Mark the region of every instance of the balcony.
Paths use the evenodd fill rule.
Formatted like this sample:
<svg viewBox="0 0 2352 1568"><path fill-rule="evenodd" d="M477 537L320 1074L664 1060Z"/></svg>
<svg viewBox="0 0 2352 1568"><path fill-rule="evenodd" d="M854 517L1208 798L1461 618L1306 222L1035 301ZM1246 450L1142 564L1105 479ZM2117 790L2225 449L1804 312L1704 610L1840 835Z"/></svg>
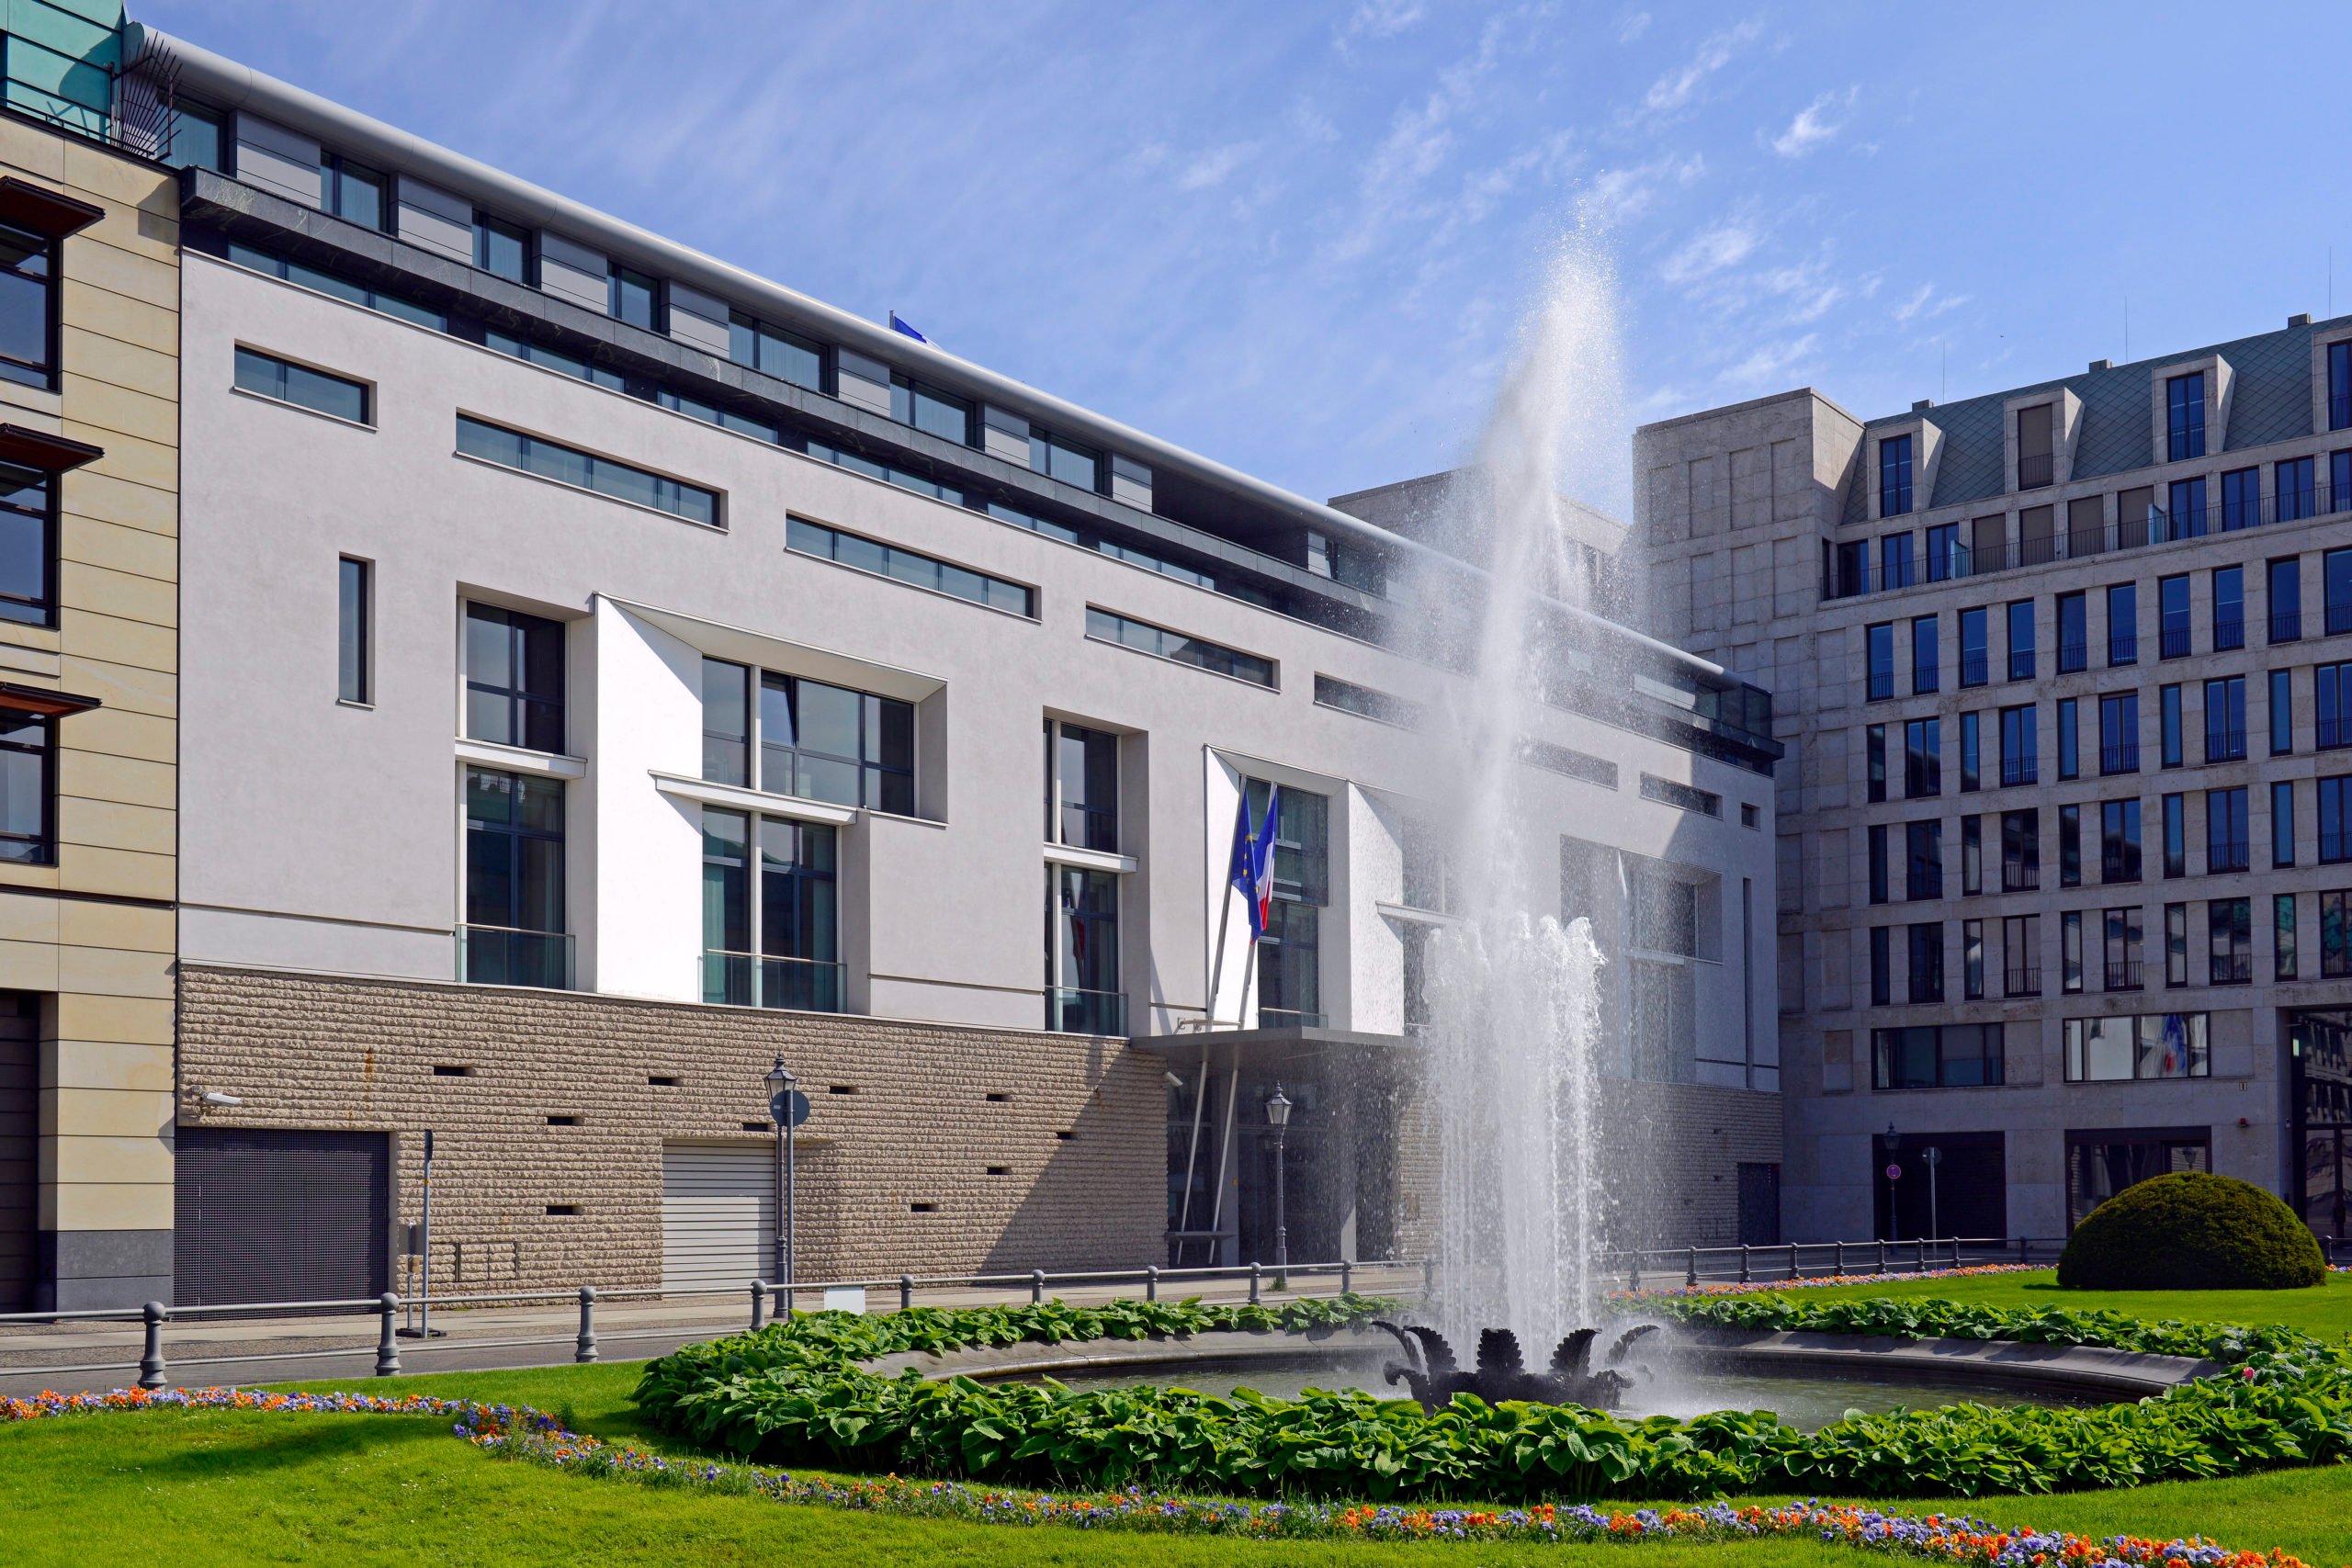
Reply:
<svg viewBox="0 0 2352 1568"><path fill-rule="evenodd" d="M2299 641L2301 637L2301 618L2299 608L2277 609L2270 612L2267 619L2268 641L2273 644Z"/></svg>
<svg viewBox="0 0 2352 1568"><path fill-rule="evenodd" d="M1123 1037L1126 1036L1126 998L1122 993L1048 987L1045 991L1046 1028L1054 1032L1092 1035Z"/></svg>
<svg viewBox="0 0 2352 1568"><path fill-rule="evenodd" d="M2058 651L2057 671L2061 673L2078 672L2087 669L2087 643L2081 641L2061 642Z"/></svg>
<svg viewBox="0 0 2352 1568"><path fill-rule="evenodd" d="M1989 682L1988 659L1984 652L1962 652L1960 660L1959 682L1962 687L1983 686Z"/></svg>
<svg viewBox="0 0 2352 1568"><path fill-rule="evenodd" d="M2137 773L2140 769L2140 750L2136 741L2125 741L2103 745L2100 750L2101 773L2108 775Z"/></svg>
<svg viewBox="0 0 2352 1568"><path fill-rule="evenodd" d="M2246 757L2246 734L2242 728L2233 728L2208 729L2205 739L2205 761L2209 763L2243 760Z"/></svg>
<svg viewBox="0 0 2352 1568"><path fill-rule="evenodd" d="M2216 618L2213 634L2214 648L2216 651L2237 649L2245 647L2245 625L2242 617Z"/></svg>
<svg viewBox="0 0 2352 1568"><path fill-rule="evenodd" d="M844 966L839 963L789 957L713 951L702 955L703 998L706 1003L779 1010L826 1012L842 1012Z"/></svg>
<svg viewBox="0 0 2352 1568"><path fill-rule="evenodd" d="M2160 636L2160 658L2167 660L2188 657L2192 650L2191 629L2186 626L2167 626L2162 629Z"/></svg>
<svg viewBox="0 0 2352 1568"><path fill-rule="evenodd" d="M1294 1028L1304 1029L1319 1029L1328 1026L1325 1014L1296 1010L1261 1008L1258 1011L1259 1027L1268 1029Z"/></svg>
<svg viewBox="0 0 2352 1568"><path fill-rule="evenodd" d="M2032 680L2036 673L2036 656L2031 648L2020 650L2012 649L2007 658L2007 680L2014 682Z"/></svg>
<svg viewBox="0 0 2352 1568"><path fill-rule="evenodd" d="M2016 758L2004 757L2001 762L2000 778L2003 786L2014 786L2036 784L2038 777L2038 759L2034 755Z"/></svg>
<svg viewBox="0 0 2352 1568"><path fill-rule="evenodd" d="M2143 964L2138 961L2109 961L2104 964L2104 988L2109 992L2140 990L2143 988Z"/></svg>
<svg viewBox="0 0 2352 1568"><path fill-rule="evenodd" d="M2251 983L2252 956L2250 952L2213 953L2210 960L2210 983L2213 985L2243 985Z"/></svg>
<svg viewBox="0 0 2352 1568"><path fill-rule="evenodd" d="M2325 604L2324 620L2324 635L2333 636L2352 632L2352 600L2340 600L2331 599Z"/></svg>
<svg viewBox="0 0 2352 1568"><path fill-rule="evenodd" d="M2005 861L2002 869L2002 886L2005 892L2034 890L2041 886L2039 862Z"/></svg>
<svg viewBox="0 0 2352 1568"><path fill-rule="evenodd" d="M1866 700L1876 701L1892 699L1894 694L1894 678L1891 671L1871 671L1867 678Z"/></svg>
<svg viewBox="0 0 2352 1568"><path fill-rule="evenodd" d="M2005 995L2011 998L2036 997L2041 995L2041 976L2039 967L2017 967L2005 970Z"/></svg>
<svg viewBox="0 0 2352 1568"><path fill-rule="evenodd" d="M2046 488L2054 483L2054 454L2019 454L2017 459L2018 476L2018 489L2021 491Z"/></svg>
<svg viewBox="0 0 2352 1568"><path fill-rule="evenodd" d="M457 929L458 975L464 983L560 989L575 989L574 937L563 933L466 924Z"/></svg>
<svg viewBox="0 0 2352 1568"><path fill-rule="evenodd" d="M2219 839L2209 841L2207 870L2209 874L2245 871L2248 869L2250 859L2249 841L2243 839Z"/></svg>
<svg viewBox="0 0 2352 1568"><path fill-rule="evenodd" d="M2136 633L2110 634L2108 646L2108 662L2109 666L2126 666L2137 663L2137 645Z"/></svg>

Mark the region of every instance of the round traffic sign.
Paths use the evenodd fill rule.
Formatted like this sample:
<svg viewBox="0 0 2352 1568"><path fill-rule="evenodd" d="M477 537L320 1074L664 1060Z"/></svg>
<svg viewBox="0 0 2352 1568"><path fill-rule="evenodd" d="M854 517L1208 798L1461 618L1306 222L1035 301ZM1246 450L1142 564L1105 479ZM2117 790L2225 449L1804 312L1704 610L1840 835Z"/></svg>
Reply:
<svg viewBox="0 0 2352 1568"><path fill-rule="evenodd" d="M1886 1179L1891 1181L1897 1180L1901 1178L1902 1168L1899 1164L1890 1163L1884 1168L1884 1174Z"/></svg>
<svg viewBox="0 0 2352 1568"><path fill-rule="evenodd" d="M806 1122L810 1113L810 1100L805 1092L794 1089L787 1091L779 1091L771 1098L769 1106L772 1122L797 1127Z"/></svg>

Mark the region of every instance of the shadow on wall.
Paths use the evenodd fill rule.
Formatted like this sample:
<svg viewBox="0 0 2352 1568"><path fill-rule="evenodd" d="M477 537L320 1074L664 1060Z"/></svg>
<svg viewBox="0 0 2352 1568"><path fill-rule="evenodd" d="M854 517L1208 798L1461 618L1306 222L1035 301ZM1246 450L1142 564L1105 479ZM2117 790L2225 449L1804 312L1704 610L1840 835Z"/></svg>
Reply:
<svg viewBox="0 0 2352 1568"><path fill-rule="evenodd" d="M1090 1055L1085 1098L1067 1106L1021 1106L1024 1091L1016 1086L1004 1132L983 1131L958 1148L962 1157L1004 1174L986 1176L967 1216L942 1212L932 1217L948 1224L996 1232L978 1266L984 1273L1139 1269L1163 1261L1166 1197L1166 1100L1159 1059L1112 1039L1053 1041ZM999 1221L989 1190L1001 1186L1015 1193ZM1042 1169L1034 1166L1040 1140L1046 1147Z"/></svg>

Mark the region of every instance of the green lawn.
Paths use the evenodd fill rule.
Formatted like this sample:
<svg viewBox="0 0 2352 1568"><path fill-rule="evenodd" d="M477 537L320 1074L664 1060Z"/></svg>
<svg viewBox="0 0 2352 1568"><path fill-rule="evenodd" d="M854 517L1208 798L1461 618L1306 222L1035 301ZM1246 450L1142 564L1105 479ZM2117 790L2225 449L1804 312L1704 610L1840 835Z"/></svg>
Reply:
<svg viewBox="0 0 2352 1568"><path fill-rule="evenodd" d="M904 1519L635 1485L499 1461L466 1448L440 1423L425 1418L157 1412L0 1427L0 1518L41 1520L38 1532L0 1526L9 1562L75 1564L156 1556L174 1564L288 1562L481 1563L1192 1563L1345 1564L1415 1561L1443 1566L1559 1561L1561 1551L1483 1545L1253 1544ZM2237 1548L2283 1549L2315 1565L2352 1563L2352 1475L2338 1468L2055 1497L1909 1501L1905 1510L1951 1509L2008 1524L2166 1538L2200 1532ZM2289 1294L2217 1292L2146 1295L2065 1292L2045 1273L1833 1288L1844 1294L1937 1294L2001 1305L2113 1306L2142 1316L2284 1322L2331 1337L2352 1331L2352 1283ZM303 1389L419 1392L531 1405L562 1415L576 1431L676 1454L681 1449L641 1423L627 1398L639 1367L612 1365L286 1385ZM1603 1546L1573 1550L1578 1559L1627 1556L1629 1568L1814 1568L1854 1562L1853 1553L1804 1540L1746 1544Z"/></svg>
<svg viewBox="0 0 2352 1568"><path fill-rule="evenodd" d="M2298 1291L2110 1292L2061 1290L2052 1269L2029 1272L1853 1285L1807 1287L1790 1292L1806 1301L1829 1297L1895 1297L1925 1295L2011 1309L2037 1309L2052 1306L2078 1310L2112 1310L2139 1318L2235 1323L2276 1323L2331 1340L2352 1332L2352 1275L2331 1273L2325 1285Z"/></svg>

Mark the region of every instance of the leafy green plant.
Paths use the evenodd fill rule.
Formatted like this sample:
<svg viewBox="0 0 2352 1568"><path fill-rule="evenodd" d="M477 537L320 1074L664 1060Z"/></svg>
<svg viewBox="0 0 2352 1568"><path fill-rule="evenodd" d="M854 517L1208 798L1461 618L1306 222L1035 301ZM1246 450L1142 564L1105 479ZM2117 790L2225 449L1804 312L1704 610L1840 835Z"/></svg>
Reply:
<svg viewBox="0 0 2352 1568"><path fill-rule="evenodd" d="M1633 1420L1576 1406L1486 1404L1464 1394L1436 1413L1367 1393L1310 1392L1297 1400L1211 1396L1172 1386L1079 1391L1056 1383L987 1385L967 1378L875 1377L858 1364L899 1350L1188 1334L1229 1327L1306 1332L1378 1314L1393 1305L1355 1298L1262 1308L1184 1303L914 1312L875 1318L820 1313L681 1351L648 1366L635 1398L665 1430L759 1460L1058 1487L1136 1485L1250 1495L1326 1495L1372 1498L1693 1496L1775 1489L1882 1495L2040 1492L2110 1487L2340 1461L2352 1454L2352 1357L2284 1331L2135 1321L2111 1313L2016 1313L1924 1300L1797 1302L1767 1297L1664 1299L1638 1303L1692 1324L2041 1341L2210 1357L2233 1369L2146 1401L2084 1409L1952 1407L1854 1417L1808 1434L1763 1411Z"/></svg>
<svg viewBox="0 0 2352 1568"><path fill-rule="evenodd" d="M2294 1289L2324 1284L2326 1265L2313 1234L2278 1197L2241 1179L2202 1172L2182 1170L2134 1183L2098 1205L2076 1228L2062 1256L2057 1275L2061 1287L2116 1290Z"/></svg>

